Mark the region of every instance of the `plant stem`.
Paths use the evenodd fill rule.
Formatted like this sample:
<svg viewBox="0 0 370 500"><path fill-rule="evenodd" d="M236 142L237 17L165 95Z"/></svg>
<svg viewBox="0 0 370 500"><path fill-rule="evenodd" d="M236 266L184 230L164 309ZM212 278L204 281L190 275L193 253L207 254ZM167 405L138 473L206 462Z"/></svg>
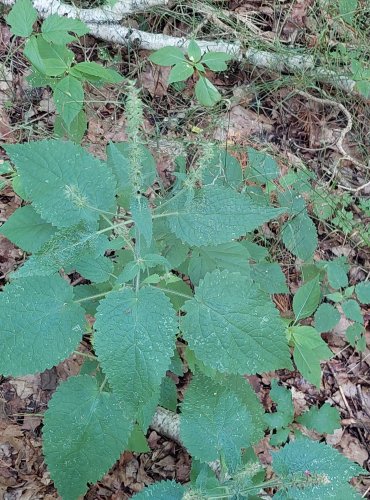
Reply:
<svg viewBox="0 0 370 500"><path fill-rule="evenodd" d="M189 295L179 292L177 292L173 290L161 287L153 287L165 292L181 297L188 299L191 299L192 297L193 296Z"/></svg>
<svg viewBox="0 0 370 500"><path fill-rule="evenodd" d="M82 298L74 301L74 303L80 303L85 302L89 300L93 300L94 299L103 297L110 293L112 291L106 291L108 292L104 292L97 294Z"/></svg>

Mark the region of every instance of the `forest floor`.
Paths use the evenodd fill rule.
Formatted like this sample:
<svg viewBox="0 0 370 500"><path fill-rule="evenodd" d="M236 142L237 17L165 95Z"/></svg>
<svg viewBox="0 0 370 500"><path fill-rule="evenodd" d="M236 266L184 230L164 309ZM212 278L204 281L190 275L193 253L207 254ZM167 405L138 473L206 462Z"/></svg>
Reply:
<svg viewBox="0 0 370 500"><path fill-rule="evenodd" d="M305 166L316 175L315 189L326 198L321 210L330 214L326 217L310 203L311 215L318 229L319 243L315 256L316 260L345 256L350 264L350 286L368 278L370 271L370 186L356 192L356 188L369 181L370 151L370 80L368 93L346 93L329 84L319 83L309 75L259 69L246 63L233 62L225 72L207 75L226 99L211 109L205 109L194 100L194 82L191 78L181 89L167 85L168 69L152 65L148 60L148 51L108 44L86 35L72 46L78 60L94 60L114 68L131 79L137 79L145 106L145 132L147 141L157 161L158 171L165 185L171 182L174 165L174 151L186 143L191 146L202 140L218 141L245 166L247 160L246 147L250 146L270 152L278 161L282 175ZM343 21L334 2L310 0L227 0L210 2L174 2L171 7L158 8L146 14L130 18L131 27L178 36L213 38L237 36L247 46L251 41L262 49L291 50L318 58L320 65L336 71L351 66L354 59L365 69L369 64L370 33L368 23L370 13L367 1L359 2L356 17ZM268 412L273 408L269 390L272 378L278 376L283 385L291 390L296 414L300 414L312 406L328 402L340 411L342 427L329 435L310 432L311 437L331 444L349 458L370 471L370 330L366 333L367 347L361 354L348 344L344 334L349 322L343 317L334 331L324 336L335 356L323 365L322 386L318 389L306 382L298 372L281 371L248 378ZM0 378L0 498L7 500L53 499L58 497L44 464L41 448L42 415L58 383L79 371L81 357L73 356L58 366L39 375L17 378ZM30 69L22 54L22 45L12 37L2 11L0 19L0 136L6 144L52 137L55 109L49 88L31 89L25 79ZM126 499L146 485L163 478L187 482L192 461L185 449L149 430L148 437L150 452L141 454L124 453L111 471L86 494L85 499ZM90 87L87 91L88 130L83 142L93 153L102 156L107 142L125 140L124 96L117 86ZM285 273L291 293L299 286L294 257L286 251L266 224L263 237L275 248L275 254ZM8 275L25 259L23 252L0 235L0 285L5 285ZM21 199L6 185L0 193L0 223L5 221L21 204ZM271 463L271 445L266 437L255 450L265 465ZM341 132L348 124L348 118L338 102L350 113L352 123L342 142L343 148L356 162L344 158L337 142ZM283 314L292 310L291 295L275 295L275 303ZM363 498L370 498L370 478L363 477L354 482ZM363 306L366 327L370 325L370 308ZM208 10L203 27L197 29L206 6ZM186 382L186 375L179 382L180 389Z"/></svg>

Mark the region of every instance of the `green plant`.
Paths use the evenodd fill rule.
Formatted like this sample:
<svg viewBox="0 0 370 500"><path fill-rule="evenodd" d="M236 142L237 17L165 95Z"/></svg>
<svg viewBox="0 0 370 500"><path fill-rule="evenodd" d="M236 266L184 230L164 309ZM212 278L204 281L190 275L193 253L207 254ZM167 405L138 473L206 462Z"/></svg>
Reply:
<svg viewBox="0 0 370 500"><path fill-rule="evenodd" d="M91 349L79 375L59 385L44 416L43 449L50 474L64 500L75 500L87 490L87 483L97 481L112 465L123 450L146 451L145 434L158 405L177 411L176 388L165 371L182 372L182 362L176 349L176 340L186 345L183 359L194 373L181 405L180 438L194 460L192 480L187 487L171 482L158 483L139 494L136 498L252 498L264 487L278 487L280 497L330 498L345 490L350 498L358 498L346 481L364 471L331 448L299 437L274 454L275 480L266 481L263 469L249 449L262 438L267 427L277 428L276 422L267 423L261 404L243 375L292 367L285 326L271 300L271 293L288 291L283 274L277 263L271 262L267 249L254 243L252 234L259 226L288 212L284 198L283 208L272 206L269 185L278 175L276 162L268 154L249 149L249 166L244 172L235 158L211 144L205 147L196 167L178 176L172 188L150 200L144 194L157 178L154 159L141 140L142 106L136 87L129 85L126 106L129 142L108 145L106 162L100 161L75 144L58 140L5 146L14 169L5 163L2 170L28 204L18 209L1 228L1 233L32 255L12 274L0 297L0 373L18 376L45 370L62 361L77 349L83 334L90 336ZM293 304L297 322L313 313L319 302L318 279L314 277L297 292ZM302 329L310 327L293 325L289 330L296 363ZM67 276L76 271L87 280L84 285L70 287ZM306 335L322 350L329 350L317 331ZM93 328L86 325L85 313L95 316ZM216 475L206 464L218 460L219 469ZM319 371L319 354L315 360L315 384ZM182 278L185 274L191 277L195 290ZM367 285L361 285L360 296L368 294Z"/></svg>
<svg viewBox="0 0 370 500"><path fill-rule="evenodd" d="M40 87L49 86L52 90L56 107L58 114L55 124L55 135L62 137L66 136L76 142L80 142L87 128L87 120L84 108L84 83L88 82L98 86L107 83L119 83L123 81L123 77L114 70L106 68L94 62L86 62L76 63L74 53L66 46L76 40L76 35L81 36L89 32L88 27L80 20L63 17L54 14L43 21L40 33L33 33L33 26L37 18L37 12L30 0L17 0L6 19L11 28L13 34L27 39L24 48L24 55L31 64L32 74L27 78L32 87Z"/></svg>
<svg viewBox="0 0 370 500"><path fill-rule="evenodd" d="M168 79L168 84L185 81L194 74L198 75L198 80L195 86L195 94L200 104L207 106L212 106L218 102L221 98L221 94L206 76L206 67L213 71L223 71L227 69L226 62L230 60L231 56L224 52L216 52L210 51L203 54L197 43L192 39L188 46L186 58L182 50L177 47L165 47L158 50L149 56L150 61L161 66L172 66Z"/></svg>

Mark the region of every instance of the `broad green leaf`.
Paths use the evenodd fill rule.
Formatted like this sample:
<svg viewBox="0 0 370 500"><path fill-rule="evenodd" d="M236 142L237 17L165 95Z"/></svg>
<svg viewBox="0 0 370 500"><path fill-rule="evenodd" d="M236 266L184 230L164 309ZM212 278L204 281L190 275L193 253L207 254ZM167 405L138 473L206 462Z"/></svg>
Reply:
<svg viewBox="0 0 370 500"><path fill-rule="evenodd" d="M316 228L309 216L305 213L301 213L285 223L282 229L282 240L287 249L302 260L306 261L312 258L317 247L318 240Z"/></svg>
<svg viewBox="0 0 370 500"><path fill-rule="evenodd" d="M144 237L149 248L152 240L153 230L152 218L151 211L148 204L148 200L144 197L139 196L133 199L131 203L131 209L132 217L138 230Z"/></svg>
<svg viewBox="0 0 370 500"><path fill-rule="evenodd" d="M251 265L251 277L254 282L264 291L270 294L283 293L290 293L286 283L286 278L279 264L277 263L260 262L255 264Z"/></svg>
<svg viewBox="0 0 370 500"><path fill-rule="evenodd" d="M278 216L283 212L279 209L260 207L249 200L246 196L226 187L219 187L208 186L195 191L193 199L186 190L181 192L168 203L166 211L162 210L163 215L167 212L170 229L179 238L190 245L197 246L215 245L228 242L254 230L264 223Z"/></svg>
<svg viewBox="0 0 370 500"><path fill-rule="evenodd" d="M327 275L329 283L332 288L336 290L342 288L346 288L348 285L348 278L347 274L349 267L346 261L341 258L339 258L332 261L327 261L326 264Z"/></svg>
<svg viewBox="0 0 370 500"><path fill-rule="evenodd" d="M315 322L315 328L319 333L328 332L332 330L340 320L340 314L338 310L332 305L327 303L322 303L316 311L314 316Z"/></svg>
<svg viewBox="0 0 370 500"><path fill-rule="evenodd" d="M136 500L183 500L186 490L180 483L173 481L165 480L167 481L160 481L153 484L144 488L142 491L132 497Z"/></svg>
<svg viewBox="0 0 370 500"><path fill-rule="evenodd" d="M79 78L84 78L89 81L93 83L99 80L109 83L121 83L124 79L117 71L107 68L106 68L95 62L84 61L75 65L71 69L71 74Z"/></svg>
<svg viewBox="0 0 370 500"><path fill-rule="evenodd" d="M334 293L327 294L325 297L330 300L336 303L340 302L344 299L344 295L342 293L338 292L334 292Z"/></svg>
<svg viewBox="0 0 370 500"><path fill-rule="evenodd" d="M329 499L342 500L346 499L351 500L359 497L354 489L346 483L353 477L365 473L360 466L350 461L342 454L328 445L304 438L302 438L288 444L280 450L272 453L273 459L273 469L281 478L292 477L301 478L301 484L291 486L286 491L288 499L307 500L319 499L324 500ZM304 478L306 478L306 488L304 488Z"/></svg>
<svg viewBox="0 0 370 500"><path fill-rule="evenodd" d="M62 119L60 115L56 116L54 127L54 133L55 137L60 138L65 138L69 139L78 144L80 143L87 129L87 119L86 114L82 109L68 126Z"/></svg>
<svg viewBox="0 0 370 500"><path fill-rule="evenodd" d="M43 38L50 43L61 45L67 44L73 41L76 37L68 33L71 32L77 34L75 35L81 36L89 32L89 29L86 24L79 20L53 14L45 19L41 27L41 30Z"/></svg>
<svg viewBox="0 0 370 500"><path fill-rule="evenodd" d="M166 295L167 295L176 311L180 310L184 304L188 299L192 298L192 291L189 285L182 280L171 283L166 283L165 281L161 281L158 283L158 287L163 290Z"/></svg>
<svg viewBox="0 0 370 500"><path fill-rule="evenodd" d="M347 318L351 320L359 323L363 323L363 317L360 306L355 300L351 299L342 303L342 305L343 311Z"/></svg>
<svg viewBox="0 0 370 500"><path fill-rule="evenodd" d="M0 364L0 373L4 375L21 376L43 371L54 366L69 356L78 344L82 337L85 321L85 314L81 306L73 302L73 290L64 279L58 276L51 277L36 277L20 279L6 285L0 296L0 309L2 313L0 328L0 341L1 345Z"/></svg>
<svg viewBox="0 0 370 500"><path fill-rule="evenodd" d="M181 409L180 426L180 434L181 440L192 456L203 462L209 462L222 458L231 469L235 469L240 462L241 454L241 449L249 446L253 439L253 425L250 413L243 403L227 386L221 385L200 373L195 373L188 389L187 389Z"/></svg>
<svg viewBox="0 0 370 500"><path fill-rule="evenodd" d="M199 103L205 106L212 106L221 100L221 95L214 85L205 77L199 74L199 78L195 86L195 93Z"/></svg>
<svg viewBox="0 0 370 500"><path fill-rule="evenodd" d="M84 91L81 82L72 76L68 75L61 80L60 80L54 88L54 99L57 110L60 114L65 123L69 126L76 117L82 108L84 103Z"/></svg>
<svg viewBox="0 0 370 500"><path fill-rule="evenodd" d="M326 433L330 434L334 432L334 430L340 428L341 426L340 414L336 408L325 402L320 408L314 406L297 418L296 421L309 429L315 430L320 433Z"/></svg>
<svg viewBox="0 0 370 500"><path fill-rule="evenodd" d="M339 0L339 12L340 16L346 23L351 24L353 23L354 15L358 7L358 0Z"/></svg>
<svg viewBox="0 0 370 500"><path fill-rule="evenodd" d="M107 161L108 165L112 170L117 180L118 192L124 200L126 202L125 207L129 207L131 196L133 193L133 188L131 180L131 172L132 166L130 157L131 155L131 147L129 143L125 142L119 143L110 143L107 148ZM156 177L156 163L150 151L144 146L140 146L140 158L142 181L142 188L143 192L152 185Z"/></svg>
<svg viewBox="0 0 370 500"><path fill-rule="evenodd" d="M321 372L320 361L328 359L333 355L327 345L322 339L320 335L314 328L307 326L297 326L289 328L289 330L294 347L294 351L293 358L298 369L306 380L320 388L321 376Z"/></svg>
<svg viewBox="0 0 370 500"><path fill-rule="evenodd" d="M284 336L284 328L277 311L268 295L254 287L249 279L239 274L216 271L207 274L196 290L194 298L184 304L183 310L187 312L186 316L181 318L181 329L190 347L195 353L198 358L209 366L223 372L245 374L253 374L291 366L289 352Z"/></svg>
<svg viewBox="0 0 370 500"><path fill-rule="evenodd" d="M355 289L356 295L361 304L370 304L370 281L363 281L358 284Z"/></svg>
<svg viewBox="0 0 370 500"><path fill-rule="evenodd" d="M192 65L190 64L185 60L174 65L169 74L168 79L168 84L187 80L194 73L194 69Z"/></svg>
<svg viewBox="0 0 370 500"><path fill-rule="evenodd" d="M119 457L126 447L132 430L132 424L127 417L124 405L121 405L114 393L101 391L94 378L86 375L69 378L59 386L49 403L49 407L45 414L43 432L43 449L47 466L56 487L63 500L75 500L86 492L88 488L88 483L94 483L103 476Z"/></svg>
<svg viewBox="0 0 370 500"><path fill-rule="evenodd" d="M53 45L44 40L41 36L31 36L25 45L24 54L34 67L42 74L49 76L58 76L64 74L70 66L74 58L73 52L65 47L66 46Z"/></svg>
<svg viewBox="0 0 370 500"><path fill-rule="evenodd" d="M280 446L286 442L288 438L291 431L290 428L280 428L270 435L270 445L276 447Z"/></svg>
<svg viewBox="0 0 370 500"><path fill-rule="evenodd" d="M362 342L361 342L364 337L365 329L363 325L364 324L357 323L355 322L347 328L346 333L346 337L348 341L351 346L357 348L360 352L364 350L361 347ZM365 348L366 346L366 338L365 340Z"/></svg>
<svg viewBox="0 0 370 500"><path fill-rule="evenodd" d="M192 39L189 43L187 50L188 55L190 60L193 62L197 63L201 59L202 53L200 48L198 44L193 40Z"/></svg>
<svg viewBox="0 0 370 500"><path fill-rule="evenodd" d="M202 165L202 179L203 185L211 184L214 185L228 185L232 187L237 188L243 183L243 173L240 164L236 158L229 154L226 150L214 147L213 151L213 155L205 165Z"/></svg>
<svg viewBox="0 0 370 500"><path fill-rule="evenodd" d="M232 59L231 55L224 52L214 52L210 51L203 55L201 62L207 66L210 70L215 71L223 71L227 69L227 65L226 62Z"/></svg>
<svg viewBox="0 0 370 500"><path fill-rule="evenodd" d="M291 215L297 215L305 212L306 203L304 197L296 191L290 188L289 190L278 192L278 199L280 206L286 208L286 211Z"/></svg>
<svg viewBox="0 0 370 500"><path fill-rule="evenodd" d="M165 47L156 51L149 56L149 60L155 64L163 66L171 66L185 60L185 56L183 52L179 48L175 47Z"/></svg>
<svg viewBox="0 0 370 500"><path fill-rule="evenodd" d="M192 255L190 259L188 271L190 278L193 284L198 285L200 280L205 276L207 272L211 272L217 269L225 269L232 271L239 272L245 276L250 276L250 266L248 260L249 254L245 247L238 242L231 241L231 242L222 244L215 246L208 246L196 248L192 250Z"/></svg>
<svg viewBox="0 0 370 500"><path fill-rule="evenodd" d="M16 210L10 217L0 228L0 233L26 252L31 253L35 252L40 249L41 246L53 236L55 232L55 228L40 217L40 216L31 205L26 205Z"/></svg>
<svg viewBox="0 0 370 500"><path fill-rule="evenodd" d="M26 37L30 36L33 30L33 25L37 18L37 11L33 6L31 0L17 0L13 6L10 12L6 18L6 22L11 26L11 30L12 34L17 36Z"/></svg>
<svg viewBox="0 0 370 500"><path fill-rule="evenodd" d="M276 379L273 379L271 385L270 397L277 405L277 411L273 413L266 413L264 416L266 422L270 429L278 429L286 427L292 423L294 419L294 408L293 404L291 391L283 386L279 385Z"/></svg>
<svg viewBox="0 0 370 500"><path fill-rule="evenodd" d="M94 348L103 370L107 375L114 392L124 401L126 409L132 417L136 417L139 407L159 391L161 381L169 366L173 352L177 327L175 312L171 305L169 300L162 291L149 287L145 287L136 292L130 289L124 289L118 292L113 292L100 302L97 312L95 326Z"/></svg>
<svg viewBox="0 0 370 500"><path fill-rule="evenodd" d="M172 411L176 411L177 405L177 390L176 385L172 378L165 376L162 380L161 387L161 391L160 396L159 405L167 409Z"/></svg>
<svg viewBox="0 0 370 500"><path fill-rule="evenodd" d="M132 432L129 439L126 449L128 451L132 451L138 453L149 453L150 451L145 435L138 425L135 424Z"/></svg>
<svg viewBox="0 0 370 500"><path fill-rule="evenodd" d="M264 409L251 385L244 376L238 375L230 375L217 372L214 374L210 375L216 382L228 388L229 391L236 395L241 402L242 402L249 412L251 416L253 427L253 436L251 439L251 444L256 444L263 438L266 427L266 424L264 419L265 413Z"/></svg>
<svg viewBox="0 0 370 500"><path fill-rule="evenodd" d="M251 259L257 262L263 261L268 257L269 253L267 248L259 245L251 241L245 240L244 240L240 243L247 249Z"/></svg>
<svg viewBox="0 0 370 500"><path fill-rule="evenodd" d="M270 180L276 179L279 175L280 172L279 167L275 160L267 153L253 149L254 148L248 148L248 167L247 178L252 181L261 184L266 184Z"/></svg>
<svg viewBox="0 0 370 500"><path fill-rule="evenodd" d="M88 153L82 148L72 143L59 140L44 140L27 144L7 145L5 148L20 175L29 198L33 203L34 208L38 211L45 220L59 227L66 227L74 225L78 220L83 220L89 223L94 222L99 218L99 211L110 211L115 204L115 183L112 175L106 165Z"/></svg>
<svg viewBox="0 0 370 500"><path fill-rule="evenodd" d="M314 313L318 306L320 301L321 295L319 276L316 276L315 278L306 283L299 287L293 298L293 310L295 315L296 321L306 318L310 316Z"/></svg>
<svg viewBox="0 0 370 500"><path fill-rule="evenodd" d="M47 87L48 86L53 87L58 80L58 77L53 77L47 76L39 72L36 68L32 66L30 74L26 76L26 80L30 85L33 88Z"/></svg>

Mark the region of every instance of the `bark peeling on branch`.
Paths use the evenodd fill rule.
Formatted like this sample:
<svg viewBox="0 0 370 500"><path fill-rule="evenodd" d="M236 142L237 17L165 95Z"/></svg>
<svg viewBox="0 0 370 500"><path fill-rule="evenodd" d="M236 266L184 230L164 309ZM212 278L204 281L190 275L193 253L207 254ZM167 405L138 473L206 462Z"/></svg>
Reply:
<svg viewBox="0 0 370 500"><path fill-rule="evenodd" d="M42 18L46 18L53 14L64 15L81 19L86 23L90 30L90 34L109 42L124 45L134 44L140 48L148 50L157 50L166 46L177 46L185 50L190 40L161 34L154 34L122 26L118 21L127 15L137 12L142 12L154 6L166 5L169 0L118 0L115 5L89 9L81 9L65 4L59 0L32 0L34 6ZM209 50L227 52L232 54L234 58L251 64L259 68L289 73L304 72L314 81L326 82L340 90L350 93L355 92L356 82L350 78L321 67L315 67L315 60L310 55L281 54L250 48L243 53L241 45L238 41L233 42L196 40L203 53ZM11 6L16 0L0 0L0 4Z"/></svg>

